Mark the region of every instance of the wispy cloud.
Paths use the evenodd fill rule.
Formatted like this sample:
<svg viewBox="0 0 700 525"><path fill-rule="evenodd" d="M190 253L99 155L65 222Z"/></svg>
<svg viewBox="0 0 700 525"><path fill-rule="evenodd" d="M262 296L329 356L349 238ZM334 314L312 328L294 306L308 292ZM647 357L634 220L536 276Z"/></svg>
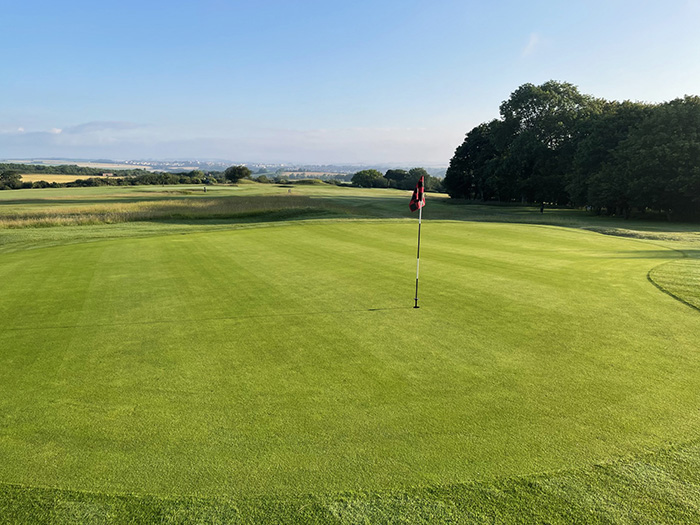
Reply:
<svg viewBox="0 0 700 525"><path fill-rule="evenodd" d="M29 130L22 126L7 130L0 130L0 151L11 157L54 156L74 155L91 157L108 155L121 158L120 154L135 148L144 138L139 131L146 126L130 122L114 121L91 121L71 126L47 128L40 130Z"/></svg>
<svg viewBox="0 0 700 525"><path fill-rule="evenodd" d="M380 162L387 163L400 161L435 164L445 163L452 153L454 144L461 136L461 132L453 134L437 128L415 126L411 127L371 127L305 128L248 127L227 134L173 133L172 130L126 122L104 121L90 121L82 124L38 131L13 129L0 133L0 152L13 158L52 156L88 158L176 158L190 157L225 158L242 161L291 162L344 162L355 163Z"/></svg>
<svg viewBox="0 0 700 525"><path fill-rule="evenodd" d="M143 127L143 125L130 122L116 121L92 121L65 128L63 132L71 134L79 134L101 132L120 131L124 131L138 129Z"/></svg>
<svg viewBox="0 0 700 525"><path fill-rule="evenodd" d="M537 33L531 33L528 41L526 45L522 51L522 56L527 57L532 56L539 48L542 42L542 37Z"/></svg>
<svg viewBox="0 0 700 525"><path fill-rule="evenodd" d="M24 126L8 129L0 129L0 133L7 134L39 134L46 133L54 135L77 135L106 134L137 130L145 128L145 125L130 122L116 121L92 121L76 125L63 127L53 127L48 129L28 131Z"/></svg>

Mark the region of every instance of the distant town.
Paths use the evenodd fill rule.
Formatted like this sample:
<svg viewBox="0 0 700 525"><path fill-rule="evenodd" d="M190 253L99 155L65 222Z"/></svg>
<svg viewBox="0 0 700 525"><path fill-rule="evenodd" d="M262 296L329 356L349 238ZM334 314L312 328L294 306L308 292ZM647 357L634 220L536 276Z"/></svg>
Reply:
<svg viewBox="0 0 700 525"><path fill-rule="evenodd" d="M410 165L386 164L369 165L361 164L329 164L325 165L305 164L291 164L257 163L224 160L220 159L206 160L181 159L175 160L124 160L102 159L46 158L34 159L0 159L0 163L10 163L51 166L56 165L73 165L107 170L134 169L141 169L153 172L166 172L175 173L196 170L207 171L222 171L233 165L246 165L254 174L272 173L291 178L340 178L344 176L350 176L359 170L366 169L376 169L383 172L389 169L414 167L415 163ZM443 178L446 171L446 166L424 166L427 172L434 177Z"/></svg>

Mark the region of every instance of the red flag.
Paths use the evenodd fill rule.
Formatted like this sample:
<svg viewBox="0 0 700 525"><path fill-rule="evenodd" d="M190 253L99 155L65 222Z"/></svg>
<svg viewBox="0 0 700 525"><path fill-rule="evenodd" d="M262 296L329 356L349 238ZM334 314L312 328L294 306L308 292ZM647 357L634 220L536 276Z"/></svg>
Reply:
<svg viewBox="0 0 700 525"><path fill-rule="evenodd" d="M413 193L409 206L412 212L420 209L425 205L424 182L424 178L425 177L421 176Z"/></svg>

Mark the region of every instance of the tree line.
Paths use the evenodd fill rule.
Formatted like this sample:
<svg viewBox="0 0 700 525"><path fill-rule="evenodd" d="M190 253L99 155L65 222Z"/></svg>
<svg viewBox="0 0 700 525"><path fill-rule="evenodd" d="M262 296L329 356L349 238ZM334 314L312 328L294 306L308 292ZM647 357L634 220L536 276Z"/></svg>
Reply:
<svg viewBox="0 0 700 525"><path fill-rule="evenodd" d="M201 184L236 183L243 179L249 179L260 183L281 184L305 184L321 182L317 179L307 180L294 180L278 175L268 177L266 172L254 175L246 165L229 166L225 171L210 171L194 170L187 172L172 173L164 172L151 172L141 169L114 170L110 176L103 176L104 171L96 168L71 165L49 166L5 163L0 165L0 190L57 187L83 187L106 186ZM384 174L375 169L366 169L350 175L341 174L335 177L322 180L326 184L343 185L348 179L354 186L368 188L372 187L391 188L410 190L414 189L420 177L424 177L426 191L440 192L444 191L441 179L432 176L423 168L414 168L409 170L399 169L390 169ZM34 173L82 175L88 176L70 182L22 181L20 173Z"/></svg>
<svg viewBox="0 0 700 525"><path fill-rule="evenodd" d="M541 203L586 207L602 213L627 217L652 211L663 213L674 219L700 219L700 96L687 96L660 104L609 101L580 93L577 87L568 83L550 81L541 85L523 84L500 107L500 118L479 125L469 131L451 160L443 183L450 197L482 201Z"/></svg>
<svg viewBox="0 0 700 525"><path fill-rule="evenodd" d="M263 183L288 184L304 184L320 182L315 180L299 180L291 181L285 177L277 176L269 178L263 173L254 178L250 169L243 165L232 166L223 171L210 171L194 170L187 172L172 173L164 172L151 172L141 169L114 170L111 176L103 176L103 170L95 168L70 165L50 166L6 163L0 165L0 190L40 188L114 186L153 185L176 185L180 184L197 185L203 184L208 185L227 182L236 183L242 179L248 179ZM61 174L82 175L88 175L88 178L81 178L70 182L22 181L21 173L45 173L49 175ZM322 182L330 184L343 184L341 179L329 179Z"/></svg>
<svg viewBox="0 0 700 525"><path fill-rule="evenodd" d="M352 175L351 182L353 186L367 188L379 187L380 188L394 188L408 190L413 190L419 181L420 177L424 177L424 186L426 191L439 192L444 191L441 180L428 174L424 168L414 168L409 170L399 169L390 169L384 174L375 169L368 169L359 171Z"/></svg>
<svg viewBox="0 0 700 525"><path fill-rule="evenodd" d="M93 175L98 175L63 183L42 181L22 181L20 172L14 169L8 169L5 164L0 164L0 190L39 188L112 186L149 185L194 184L210 184L216 182L216 178L210 174L206 174L198 170L183 173L150 172L142 170L122 170L114 172L114 176L102 176L102 170ZM59 170L64 166L56 166L57 170L52 170L47 174L70 174L64 170ZM23 168L21 173L30 173L33 171Z"/></svg>

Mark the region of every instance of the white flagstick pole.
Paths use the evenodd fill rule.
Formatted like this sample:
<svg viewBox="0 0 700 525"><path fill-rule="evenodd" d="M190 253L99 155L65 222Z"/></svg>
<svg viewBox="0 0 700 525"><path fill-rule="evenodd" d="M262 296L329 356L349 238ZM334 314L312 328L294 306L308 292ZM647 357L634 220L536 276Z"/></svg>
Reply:
<svg viewBox="0 0 700 525"><path fill-rule="evenodd" d="M419 308L418 303L418 293L419 273L420 251L420 239L422 216L422 211L423 205L419 209L419 219L418 238L417 259L416 276L416 280L415 301L414 308Z"/></svg>

